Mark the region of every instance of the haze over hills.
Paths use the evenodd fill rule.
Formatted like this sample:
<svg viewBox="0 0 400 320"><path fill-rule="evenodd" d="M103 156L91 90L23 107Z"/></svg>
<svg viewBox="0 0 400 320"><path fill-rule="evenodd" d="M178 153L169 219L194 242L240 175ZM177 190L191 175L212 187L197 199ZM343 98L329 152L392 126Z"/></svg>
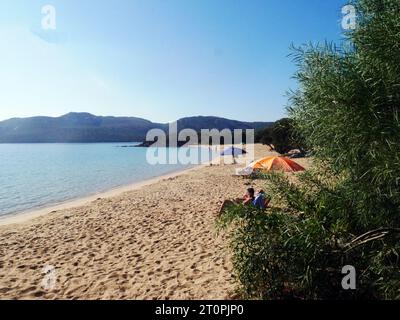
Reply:
<svg viewBox="0 0 400 320"><path fill-rule="evenodd" d="M145 140L147 132L152 129L157 129L168 130L168 124L158 123L154 123L145 119L133 117L124 117L98 116L88 113L78 113L72 112L59 117L45 117L41 116L26 118L14 118L0 122L0 143L79 143L102 142L128 142L141 141ZM195 117L182 118L177 121L179 129L188 128L197 131L204 129L216 129L220 130L225 129L254 129L263 128L271 125L271 122L244 122L215 117L205 117L199 116Z"/></svg>

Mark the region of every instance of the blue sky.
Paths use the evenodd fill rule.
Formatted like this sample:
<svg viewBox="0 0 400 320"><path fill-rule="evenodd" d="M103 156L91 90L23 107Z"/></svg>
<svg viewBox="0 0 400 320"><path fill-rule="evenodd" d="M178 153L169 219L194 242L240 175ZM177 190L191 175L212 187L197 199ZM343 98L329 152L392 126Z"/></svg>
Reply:
<svg viewBox="0 0 400 320"><path fill-rule="evenodd" d="M184 116L211 115L250 121L274 121L284 116L287 102L285 92L297 85L291 78L296 68L288 56L290 44L300 45L309 42L337 41L341 39L341 7L347 2L343 0L119 0L110 1L46 0L3 0L0 4L0 58L0 119L38 115L58 116L71 111L83 111L101 115L136 116L160 122L171 121ZM42 6L52 4L56 10L56 31L42 30L41 23L44 16L41 12Z"/></svg>

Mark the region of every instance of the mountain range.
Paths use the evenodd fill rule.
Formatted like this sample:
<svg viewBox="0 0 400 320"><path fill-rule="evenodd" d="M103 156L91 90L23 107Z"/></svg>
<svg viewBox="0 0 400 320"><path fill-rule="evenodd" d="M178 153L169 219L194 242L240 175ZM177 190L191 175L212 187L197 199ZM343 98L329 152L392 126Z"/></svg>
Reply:
<svg viewBox="0 0 400 320"><path fill-rule="evenodd" d="M144 141L147 133L150 129L161 129L168 132L168 123L155 123L145 119L134 117L122 117L98 116L88 113L80 113L72 112L59 117L47 117L41 116L25 118L14 118L0 122L0 143L80 143L103 142L127 142ZM220 130L225 129L258 129L270 126L272 122L245 122L216 117L210 117L199 116L184 118L177 120L179 130L185 128L192 129L196 131L203 129L216 129Z"/></svg>

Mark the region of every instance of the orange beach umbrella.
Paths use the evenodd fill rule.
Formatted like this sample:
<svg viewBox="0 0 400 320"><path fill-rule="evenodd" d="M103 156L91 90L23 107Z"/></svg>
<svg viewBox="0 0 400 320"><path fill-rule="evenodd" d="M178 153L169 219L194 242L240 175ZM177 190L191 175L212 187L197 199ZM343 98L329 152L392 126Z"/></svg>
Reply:
<svg viewBox="0 0 400 320"><path fill-rule="evenodd" d="M302 166L290 159L285 157L273 156L260 159L251 163L249 167L250 167L254 170L273 171L293 172L302 171L306 170Z"/></svg>

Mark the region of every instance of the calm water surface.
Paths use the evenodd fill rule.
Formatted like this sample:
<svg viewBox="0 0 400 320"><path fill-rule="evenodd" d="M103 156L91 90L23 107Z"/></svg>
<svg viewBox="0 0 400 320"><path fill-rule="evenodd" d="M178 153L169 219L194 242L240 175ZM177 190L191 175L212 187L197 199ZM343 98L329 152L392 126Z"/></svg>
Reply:
<svg viewBox="0 0 400 320"><path fill-rule="evenodd" d="M146 160L146 148L121 147L127 143L100 143L96 144L0 144L0 215L20 212L98 193L117 187L145 180L187 168L189 165L178 164L170 165L151 165ZM208 153L208 149L202 147L202 152Z"/></svg>

